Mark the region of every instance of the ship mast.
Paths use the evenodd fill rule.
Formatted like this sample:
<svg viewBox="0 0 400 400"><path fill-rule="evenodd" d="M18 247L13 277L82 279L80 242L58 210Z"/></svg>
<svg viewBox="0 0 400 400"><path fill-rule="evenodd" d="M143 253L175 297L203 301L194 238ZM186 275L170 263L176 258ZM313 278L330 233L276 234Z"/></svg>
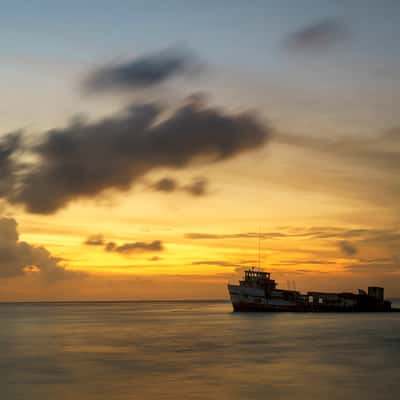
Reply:
<svg viewBox="0 0 400 400"><path fill-rule="evenodd" d="M261 227L259 226L258 243L258 268L261 269Z"/></svg>

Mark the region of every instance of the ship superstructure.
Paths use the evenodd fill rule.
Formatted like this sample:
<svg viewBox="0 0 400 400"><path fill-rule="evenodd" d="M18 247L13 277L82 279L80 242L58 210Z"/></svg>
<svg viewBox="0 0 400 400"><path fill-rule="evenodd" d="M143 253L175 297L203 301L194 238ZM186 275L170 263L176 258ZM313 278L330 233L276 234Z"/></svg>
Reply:
<svg viewBox="0 0 400 400"><path fill-rule="evenodd" d="M391 302L384 300L384 289L379 287L368 287L368 293L360 289L358 294L350 293L338 293L310 292L303 294L295 290L290 290L278 289L276 281L271 278L270 273L260 270L253 269L245 270L243 279L239 281L239 285L228 284L228 288L232 304L234 311L294 311L298 312L315 311L391 311Z"/></svg>

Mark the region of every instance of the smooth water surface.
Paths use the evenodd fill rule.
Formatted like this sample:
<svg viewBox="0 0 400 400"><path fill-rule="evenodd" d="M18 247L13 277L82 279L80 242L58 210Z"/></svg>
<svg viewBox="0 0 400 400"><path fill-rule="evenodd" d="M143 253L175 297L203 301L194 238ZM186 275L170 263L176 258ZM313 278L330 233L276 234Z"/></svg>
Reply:
<svg viewBox="0 0 400 400"><path fill-rule="evenodd" d="M384 314L258 314L232 313L230 304L223 302L128 302L120 303L0 304L0 399L5 400L70 399L79 400L106 399L304 399L400 399L400 313Z"/></svg>

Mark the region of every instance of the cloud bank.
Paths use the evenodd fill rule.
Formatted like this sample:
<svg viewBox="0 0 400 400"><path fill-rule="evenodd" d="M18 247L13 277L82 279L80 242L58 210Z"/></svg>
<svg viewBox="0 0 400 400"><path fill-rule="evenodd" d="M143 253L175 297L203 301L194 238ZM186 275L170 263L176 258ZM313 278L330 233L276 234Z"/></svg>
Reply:
<svg viewBox="0 0 400 400"><path fill-rule="evenodd" d="M64 207L75 199L94 197L108 189L123 191L130 189L133 184L153 170L164 168L171 169L182 169L194 164L215 163L234 157L239 154L260 148L266 143L270 135L270 129L264 125L251 113L231 115L218 108L205 106L194 100L190 100L168 116L163 115L161 107L155 104L146 104L130 107L120 114L94 122L77 121L63 128L55 129L43 133L39 142L24 149L35 161L28 164L16 163L11 160L19 148L15 138L6 137L0 142L1 162L5 167L6 174L1 179L1 186L8 188L1 193L10 203L23 205L30 213L51 214ZM194 195L204 194L206 181L199 181L184 189Z"/></svg>
<svg viewBox="0 0 400 400"><path fill-rule="evenodd" d="M83 274L76 272L67 270L61 264L62 259L54 257L43 247L32 246L28 243L19 240L19 234L17 228L17 223L15 219L11 218L0 218L0 278L8 278L20 276L30 273L36 273L47 280L51 281L70 278L78 276Z"/></svg>
<svg viewBox="0 0 400 400"><path fill-rule="evenodd" d="M208 106L204 96L193 95L173 109L166 109L156 102L134 104L109 117L95 121L78 119L66 126L39 133L37 143L26 140L28 135L20 132L0 137L0 198L12 204L21 205L29 212L40 214L52 214L78 199L95 197L107 190L126 191L155 169L183 169L195 164L215 163L261 147L267 142L270 136L270 129L252 113L229 114L219 107ZM159 87L164 82L174 77L198 72L200 64L191 53L177 49L169 49L144 56L123 63L102 67L92 73L83 84L84 88L92 92L120 89L132 90L147 87ZM152 189L164 192L182 191L194 196L206 195L207 190L207 179L199 178L187 185L178 185L170 177L155 184Z"/></svg>

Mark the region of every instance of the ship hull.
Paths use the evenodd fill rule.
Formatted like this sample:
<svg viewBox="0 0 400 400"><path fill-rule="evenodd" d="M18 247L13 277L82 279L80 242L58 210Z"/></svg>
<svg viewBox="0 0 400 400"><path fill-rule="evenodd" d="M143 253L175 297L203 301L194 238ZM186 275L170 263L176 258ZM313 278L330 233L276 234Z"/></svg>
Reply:
<svg viewBox="0 0 400 400"><path fill-rule="evenodd" d="M256 304L246 303L237 303L232 305L234 312L269 312L273 313L278 312L286 312L317 313L363 313L367 312L369 313L392 312L400 312L400 309L392 308L388 307L382 308L366 308L354 307L350 308L336 307L324 307L298 306L294 307L274 306Z"/></svg>
<svg viewBox="0 0 400 400"><path fill-rule="evenodd" d="M241 312L293 312L306 311L304 305L298 303L287 299L275 299L267 298L264 290L259 288L249 287L237 285L228 285L230 297L234 311Z"/></svg>
<svg viewBox="0 0 400 400"><path fill-rule="evenodd" d="M271 313L278 312L304 312L308 311L303 307L299 306L280 306L278 305L262 304L246 303L232 303L234 313L235 312L273 312Z"/></svg>
<svg viewBox="0 0 400 400"><path fill-rule="evenodd" d="M336 305L311 302L302 301L290 297L290 292L286 291L278 291L272 292L272 297L267 295L264 289L257 287L252 287L240 285L228 285L228 289L234 312L318 312L320 313L333 312L347 313L352 312L384 312L399 311L391 308L391 302L371 302L370 299L362 297L357 301L350 300L342 305Z"/></svg>

